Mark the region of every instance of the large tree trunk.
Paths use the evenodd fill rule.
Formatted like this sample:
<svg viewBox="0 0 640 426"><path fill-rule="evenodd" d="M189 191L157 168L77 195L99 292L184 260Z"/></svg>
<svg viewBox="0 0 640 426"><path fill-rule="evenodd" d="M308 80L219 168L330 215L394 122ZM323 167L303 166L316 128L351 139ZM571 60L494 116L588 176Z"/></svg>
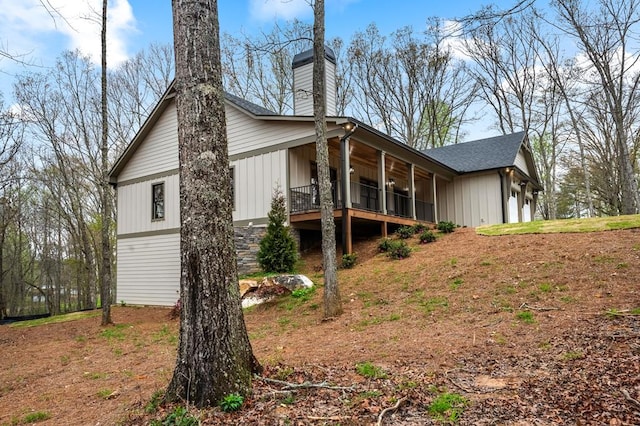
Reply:
<svg viewBox="0 0 640 426"><path fill-rule="evenodd" d="M224 94L222 90L217 2L213 0L172 0L173 7L180 174L181 254L181 317L180 338L176 366L166 394L169 400L183 400L200 407L214 405L231 393L249 395L252 373L260 369L253 355L241 309L232 221L232 211L224 103Z"/></svg>
<svg viewBox="0 0 640 426"><path fill-rule="evenodd" d="M101 153L103 178L102 183L102 230L101 234L102 244L102 263L100 284L101 288L101 296L102 314L101 325L105 326L112 323L110 305L111 307L111 247L110 232L111 212L110 205L111 201L109 196L110 190L110 186L108 180L109 167L108 166L108 122L107 99L107 61L106 56L107 8L108 0L103 0L101 42L102 47L101 92L102 136Z"/></svg>
<svg viewBox="0 0 640 426"><path fill-rule="evenodd" d="M333 214L333 204L330 177L328 143L326 136L325 50L324 37L325 28L324 23L324 0L316 0L314 5L313 80L313 93L314 115L316 138L316 150L320 198L323 263L324 267L324 318L336 317L342 313L342 308L337 277L335 226Z"/></svg>

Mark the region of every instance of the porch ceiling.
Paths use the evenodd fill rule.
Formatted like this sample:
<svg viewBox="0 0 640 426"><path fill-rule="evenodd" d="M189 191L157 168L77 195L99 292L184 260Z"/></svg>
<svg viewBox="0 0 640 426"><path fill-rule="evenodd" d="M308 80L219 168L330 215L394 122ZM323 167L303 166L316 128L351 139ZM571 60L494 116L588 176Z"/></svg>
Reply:
<svg viewBox="0 0 640 426"><path fill-rule="evenodd" d="M374 148L357 140L351 139L349 147L350 149L350 164L362 166L372 169L377 169L378 157L378 151ZM406 177L409 172L409 168L407 162L388 154L385 157L385 174L389 177ZM329 140L329 148L330 156L340 157L340 153L339 138L334 138ZM427 179L431 178L432 174L416 165L415 172L416 179Z"/></svg>

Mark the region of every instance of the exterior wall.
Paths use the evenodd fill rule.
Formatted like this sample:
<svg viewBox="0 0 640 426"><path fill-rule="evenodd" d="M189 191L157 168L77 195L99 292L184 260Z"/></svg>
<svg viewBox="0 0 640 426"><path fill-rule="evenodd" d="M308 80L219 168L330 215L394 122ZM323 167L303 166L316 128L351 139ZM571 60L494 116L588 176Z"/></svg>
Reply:
<svg viewBox="0 0 640 426"><path fill-rule="evenodd" d="M259 250L259 244L266 232L266 227L234 227L234 234L237 256L238 274L243 275L258 272L260 269L257 259L257 254Z"/></svg>
<svg viewBox="0 0 640 426"><path fill-rule="evenodd" d="M526 159L522 149L518 151L518 153L515 160L515 166L521 170L523 172L528 175L530 174Z"/></svg>
<svg viewBox="0 0 640 426"><path fill-rule="evenodd" d="M117 231L118 235L144 232L145 233L179 228L180 224L179 209L179 177L177 173L168 176L141 180L128 184L118 185L117 210ZM165 185L165 219L152 221L152 214L151 185L162 181Z"/></svg>
<svg viewBox="0 0 640 426"><path fill-rule="evenodd" d="M289 177L290 187L296 187L310 185L311 183L311 169L310 164L312 161L316 161L316 153L315 144L309 144L298 148L289 150L289 167L290 173ZM339 158L331 155L329 161L331 167L336 169L340 174L340 167Z"/></svg>
<svg viewBox="0 0 640 426"><path fill-rule="evenodd" d="M164 111L143 142L138 148L134 156L129 160L124 168L118 176L118 181L121 182L167 171L178 169L178 148L177 115L175 101L172 101Z"/></svg>
<svg viewBox="0 0 640 426"><path fill-rule="evenodd" d="M437 181L438 201L438 215L440 221L451 221L459 225L472 227L502 223L502 204L500 178L498 172L457 177L451 182Z"/></svg>
<svg viewBox="0 0 640 426"><path fill-rule="evenodd" d="M117 292L118 302L136 305L146 305L173 306L179 298L181 269L180 262L180 236L179 231L165 235L161 234L141 237L123 238L118 239L117 247L118 255L117 281L118 285ZM260 241L266 231L266 227L234 227L234 235L238 258L238 275L247 274L259 271L257 256Z"/></svg>
<svg viewBox="0 0 640 426"><path fill-rule="evenodd" d="M228 144L229 156L235 156L252 151L263 150L267 150L271 147L282 143L286 143L315 135L312 121L305 121L297 122L293 121L285 122L278 120L269 121L265 120L255 119L233 106L227 105L226 110Z"/></svg>
<svg viewBox="0 0 640 426"><path fill-rule="evenodd" d="M172 234L130 238L119 238L117 244L118 259L117 272L117 302L123 302L129 304L170 306L175 304L179 297L180 279L180 233L172 233Z"/></svg>
<svg viewBox="0 0 640 426"><path fill-rule="evenodd" d="M278 186L286 195L287 175L287 149L248 157L232 161L230 165L234 168L235 186L235 205L233 216L233 221L260 219L266 218L269 211L274 190Z"/></svg>

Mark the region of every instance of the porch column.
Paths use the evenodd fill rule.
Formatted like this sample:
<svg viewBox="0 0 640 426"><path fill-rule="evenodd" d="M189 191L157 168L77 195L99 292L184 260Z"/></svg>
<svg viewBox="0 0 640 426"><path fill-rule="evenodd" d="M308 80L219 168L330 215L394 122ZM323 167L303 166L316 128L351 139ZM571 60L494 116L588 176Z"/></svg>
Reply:
<svg viewBox="0 0 640 426"><path fill-rule="evenodd" d="M342 180L342 203L345 208L351 208L352 206L351 198L350 193L350 160L349 156L350 148L350 138L341 139L340 151L342 162L342 168L341 172L342 176L341 182Z"/></svg>
<svg viewBox="0 0 640 426"><path fill-rule="evenodd" d="M345 135L347 136L340 139L340 151L342 167L341 174L341 185L342 207L341 211L342 235L342 250L343 254L351 254L352 250L351 220L350 211L351 206L350 185L350 172L349 149L349 134Z"/></svg>
<svg viewBox="0 0 640 426"><path fill-rule="evenodd" d="M436 175L437 174L433 173L432 177L432 181L433 203L433 217L434 223L438 223L438 209L437 194Z"/></svg>
<svg viewBox="0 0 640 426"><path fill-rule="evenodd" d="M413 220L417 220L416 211L415 188L415 165L411 163L408 163L409 175L409 184L410 210L410 214Z"/></svg>
<svg viewBox="0 0 640 426"><path fill-rule="evenodd" d="M387 214L386 195L386 176L385 167L386 169L385 157L386 155L384 151L378 151L378 182L380 203L380 207L379 209L382 214Z"/></svg>

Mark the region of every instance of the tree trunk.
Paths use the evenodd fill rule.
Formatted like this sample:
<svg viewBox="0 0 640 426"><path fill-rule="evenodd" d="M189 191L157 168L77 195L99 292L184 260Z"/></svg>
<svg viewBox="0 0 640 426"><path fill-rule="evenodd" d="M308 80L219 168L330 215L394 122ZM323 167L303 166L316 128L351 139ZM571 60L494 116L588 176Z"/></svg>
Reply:
<svg viewBox="0 0 640 426"><path fill-rule="evenodd" d="M229 394L236 393L247 396L250 391L252 373L258 371L260 367L252 352L241 308L232 220L232 210L224 103L224 94L222 89L217 0L173 0L174 38L176 65L176 78L180 181L181 247L181 317L180 338L176 366L167 391L167 399L187 401L201 407L216 404Z"/></svg>
<svg viewBox="0 0 640 426"><path fill-rule="evenodd" d="M333 203L330 178L328 143L326 136L326 98L324 26L324 0L316 0L314 4L313 81L313 103L316 138L316 151L320 198L323 263L324 267L324 318L331 318L340 315L343 311L340 297L337 277L336 254L335 224L333 214L334 207Z"/></svg>
<svg viewBox="0 0 640 426"><path fill-rule="evenodd" d="M107 10L108 0L103 0L102 9L102 20L101 43L102 47L101 92L102 137L101 150L102 170L103 174L102 185L102 228L101 232L102 246L102 257L101 280L100 284L101 296L102 314L101 325L105 325L112 324L111 311L111 242L110 237L111 205L109 194L111 189L108 180L109 167L108 166L108 122L107 99L107 60L106 56Z"/></svg>

